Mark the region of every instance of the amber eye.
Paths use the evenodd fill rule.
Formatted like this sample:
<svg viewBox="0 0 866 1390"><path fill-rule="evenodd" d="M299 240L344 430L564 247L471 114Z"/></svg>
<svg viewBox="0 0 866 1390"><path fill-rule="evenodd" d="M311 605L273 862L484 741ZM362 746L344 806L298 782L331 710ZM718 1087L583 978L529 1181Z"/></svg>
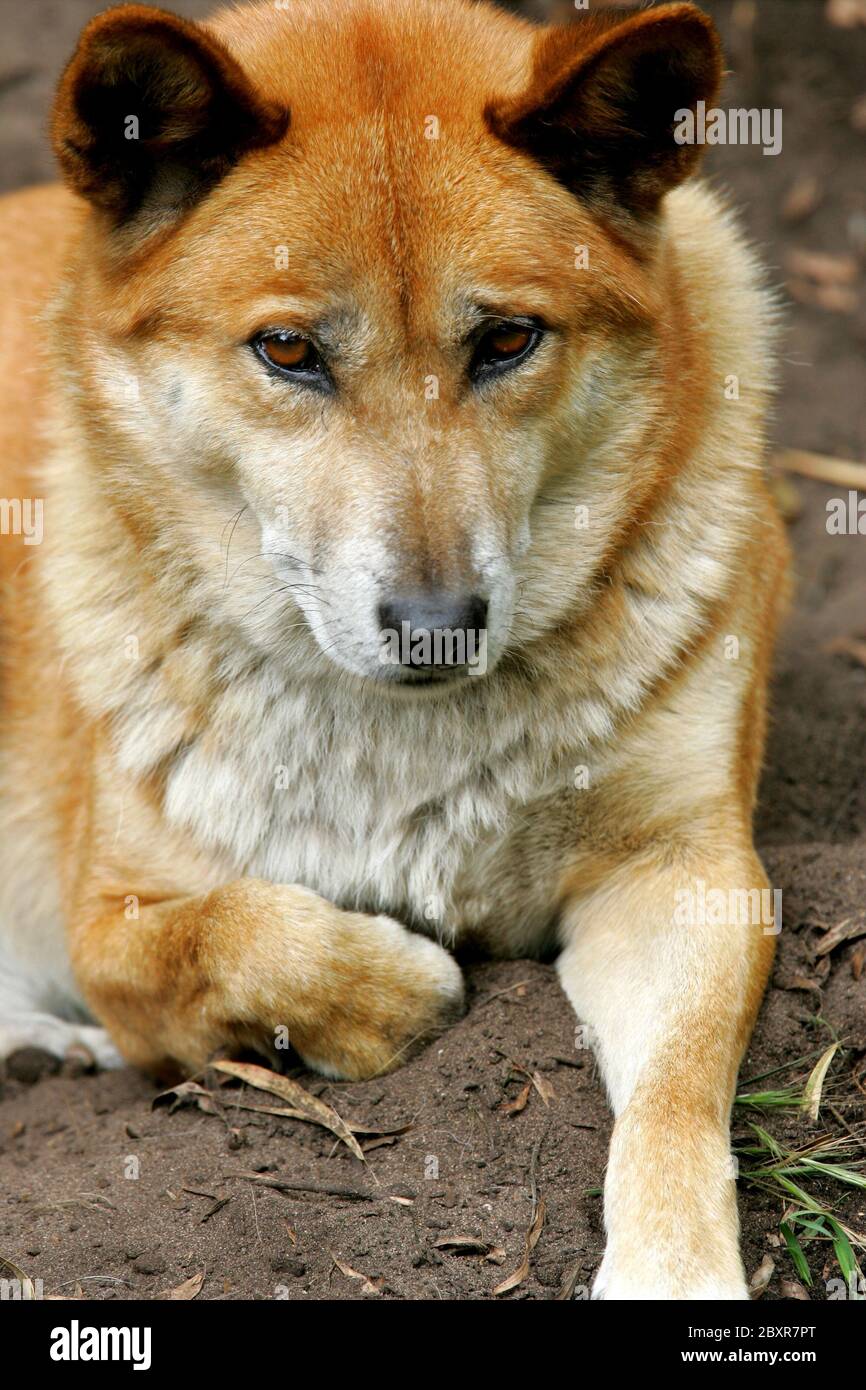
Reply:
<svg viewBox="0 0 866 1390"><path fill-rule="evenodd" d="M272 335L261 340L261 349L266 356L275 366L291 369L296 369L304 366L312 353L312 347L308 340L301 338L284 339Z"/></svg>
<svg viewBox="0 0 866 1390"><path fill-rule="evenodd" d="M330 386L330 379L317 350L311 341L301 335L286 330L282 331L267 331L259 334L252 340L251 345L259 357L272 368L284 376L298 379L308 384Z"/></svg>
<svg viewBox="0 0 866 1390"><path fill-rule="evenodd" d="M519 328L508 328L491 332L487 337L485 345L490 354L502 358L514 357L522 353L530 343L533 335L531 329Z"/></svg>
<svg viewBox="0 0 866 1390"><path fill-rule="evenodd" d="M541 331L535 325L501 321L486 330L477 341L470 368L470 376L477 379L505 370L527 357L537 345L541 338Z"/></svg>

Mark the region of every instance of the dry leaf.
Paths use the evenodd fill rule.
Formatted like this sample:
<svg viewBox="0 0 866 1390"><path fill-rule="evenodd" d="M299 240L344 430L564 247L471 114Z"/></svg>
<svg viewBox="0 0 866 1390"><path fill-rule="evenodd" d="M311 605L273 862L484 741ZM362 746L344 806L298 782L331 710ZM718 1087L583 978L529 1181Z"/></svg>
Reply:
<svg viewBox="0 0 866 1390"><path fill-rule="evenodd" d="M851 957L851 972L855 981L859 981L861 977L866 959L866 942L863 942L854 948Z"/></svg>
<svg viewBox="0 0 866 1390"><path fill-rule="evenodd" d="M197 1082L191 1081L186 1081L159 1093L152 1102L152 1109L166 1101L170 1101L169 1112L172 1113L183 1104L194 1104L205 1113L216 1115L222 1114L220 1108L211 1092Z"/></svg>
<svg viewBox="0 0 866 1390"><path fill-rule="evenodd" d="M202 1287L204 1279L204 1270L203 1272L194 1275L179 1285L172 1289L164 1291L156 1295L156 1301L189 1301L197 1297Z"/></svg>
<svg viewBox="0 0 866 1390"><path fill-rule="evenodd" d="M330 1106L308 1092L297 1083L266 1068L253 1064L221 1060L211 1064L215 1070L243 1081L252 1087L269 1092L290 1103L291 1110L278 1112L290 1117L318 1124L329 1130L346 1145L355 1156L363 1162L366 1160L358 1142L345 1122Z"/></svg>
<svg viewBox="0 0 866 1390"><path fill-rule="evenodd" d="M382 1279L373 1280L359 1271L338 1259L334 1253L330 1252L334 1263L347 1278L361 1281L362 1292L375 1296L381 1296L383 1283Z"/></svg>
<svg viewBox="0 0 866 1390"><path fill-rule="evenodd" d="M0 1275L6 1279L15 1279L20 1289L20 1301L35 1301L37 1296L34 1283L26 1273L11 1261L0 1255Z"/></svg>
<svg viewBox="0 0 866 1390"><path fill-rule="evenodd" d="M815 948L816 957L824 956L846 941L866 935L866 918L859 921L852 919L847 919L827 929L823 938Z"/></svg>
<svg viewBox="0 0 866 1390"><path fill-rule="evenodd" d="M494 1288L494 1295L500 1295L507 1292L516 1287L525 1279L529 1271L529 1257L540 1236L545 1217L546 1207L544 1198L540 1196L534 1218L526 1236L524 1254L520 1266L505 1280Z"/></svg>
<svg viewBox="0 0 866 1390"><path fill-rule="evenodd" d="M783 1298L804 1301L811 1301L808 1292L800 1282L794 1279L782 1279L780 1287Z"/></svg>
<svg viewBox="0 0 866 1390"><path fill-rule="evenodd" d="M380 1147L394 1145L397 1141L397 1135L384 1135L365 1141L361 1146L363 1154L366 1154Z"/></svg>
<svg viewBox="0 0 866 1390"><path fill-rule="evenodd" d="M499 1107L500 1112L510 1115L515 1115L521 1113L527 1105L532 1088L532 1084L530 1080L524 1086L514 1100L502 1103Z"/></svg>
<svg viewBox="0 0 866 1390"><path fill-rule="evenodd" d="M502 1052L500 1055L506 1056L513 1070L527 1077L531 1085L536 1089L544 1104L548 1107L550 1099L555 1098L555 1092L552 1086L538 1070L532 1072L525 1066Z"/></svg>
<svg viewBox="0 0 866 1390"><path fill-rule="evenodd" d="M760 1297L766 1289L775 1270L775 1260L767 1253L753 1274L749 1283L749 1290L753 1298Z"/></svg>
<svg viewBox="0 0 866 1390"><path fill-rule="evenodd" d="M494 1247L490 1243L480 1238L469 1235L454 1235L444 1236L434 1242L434 1247L438 1249L447 1250L459 1255L470 1254L477 1254L488 1255Z"/></svg>
<svg viewBox="0 0 866 1390"><path fill-rule="evenodd" d="M820 985L814 980L800 973L795 973L790 977L788 981L781 986L785 991L802 990L813 991L820 995L821 991Z"/></svg>
<svg viewBox="0 0 866 1390"><path fill-rule="evenodd" d="M553 1087L537 1069L532 1075L532 1083L542 1100L545 1106L549 1106L550 1100L555 1099L555 1092Z"/></svg>
<svg viewBox="0 0 866 1390"><path fill-rule="evenodd" d="M819 1117L820 1106L824 1081L831 1062L840 1046L839 1042L835 1042L827 1048L810 1074L803 1091L801 1107L808 1115L812 1122L816 1123Z"/></svg>

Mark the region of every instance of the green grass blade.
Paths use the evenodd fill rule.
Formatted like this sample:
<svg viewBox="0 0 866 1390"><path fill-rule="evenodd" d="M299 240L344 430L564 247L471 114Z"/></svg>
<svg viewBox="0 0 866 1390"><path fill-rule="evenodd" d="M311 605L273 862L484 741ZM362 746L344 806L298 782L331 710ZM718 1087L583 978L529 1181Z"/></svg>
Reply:
<svg viewBox="0 0 866 1390"><path fill-rule="evenodd" d="M811 1273L803 1251L793 1231L787 1222L782 1221L779 1226L792 1260L800 1277L807 1286L811 1287L813 1282Z"/></svg>
<svg viewBox="0 0 866 1390"><path fill-rule="evenodd" d="M846 1167L804 1157L800 1160L801 1166L827 1177L846 1184L866 1190L866 1176Z"/></svg>

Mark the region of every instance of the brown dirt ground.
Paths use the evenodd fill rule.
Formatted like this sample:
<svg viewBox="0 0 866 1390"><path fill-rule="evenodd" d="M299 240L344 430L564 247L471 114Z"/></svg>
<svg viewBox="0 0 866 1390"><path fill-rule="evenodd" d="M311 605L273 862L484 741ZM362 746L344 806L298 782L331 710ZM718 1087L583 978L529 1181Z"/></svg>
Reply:
<svg viewBox="0 0 866 1390"><path fill-rule="evenodd" d="M70 1293L80 1284L87 1297L147 1299L203 1271L205 1299L358 1299L371 1295L335 1265L333 1256L377 1282L385 1298L491 1299L495 1285L520 1263L530 1210L530 1173L547 1203L547 1216L527 1277L510 1299L552 1299L568 1275L588 1285L603 1248L600 1196L611 1119L590 1053L575 1050L573 1019L548 965L517 963L469 965L470 1011L461 1023L395 1075L362 1084L332 1084L298 1071L301 1081L347 1116L378 1129L413 1122L409 1132L370 1150L366 1171L326 1132L311 1125L233 1110L238 1091L223 1091L224 1119L189 1108L151 1110L155 1087L132 1071L103 1075L61 1073L29 1083L20 1057L0 1086L0 1252L56 1293ZM837 635L866 634L863 536L828 536L825 501L842 490L797 482L802 512L792 527L799 591L778 654L772 727L758 819L758 840L773 880L784 889L784 923L776 972L741 1075L747 1079L795 1062L840 1036L848 1049L834 1067L838 1115L852 1125L864 1119L866 969L856 980L856 942L835 950L824 965L814 956L820 924L866 915L866 788L864 782L866 668L825 648ZM829 27L820 0L763 0L753 30L738 29L730 3L708 3L729 45L729 103L784 108L784 151L774 159L753 148L712 151L708 172L731 191L778 281L791 248L857 255L861 271L856 303L845 313L791 302L776 432L778 443L854 458L866 457L862 361L866 321L861 269L866 258L866 190L861 177L866 134L852 125L851 108L864 89L866 34ZM7 188L50 175L41 134L52 82L82 20L101 7L86 0L31 0L25 9L4 1L0 18L0 97L3 115L0 173ZM777 1264L765 1298L778 1298L793 1266L771 1242L781 1213L780 1202L740 1186L746 1265L752 1271L769 1249ZM248 1174L359 1189L363 1198L281 1192L238 1176ZM784 197L804 174L817 180L818 206L798 221L781 216ZM547 1105L534 1089L525 1110L510 1117L501 1107L520 1092L525 1077L515 1066L537 1073L553 1089ZM467 1235L494 1248L494 1260L437 1247L437 1241ZM865 1195L854 1193L838 1208L850 1224L866 1230ZM812 1249L813 1298L823 1298L826 1249ZM796 1138L799 1123L770 1116L773 1133ZM182 13L204 15L205 3L175 3ZM141 1165L138 1180L123 1176L130 1155ZM791 988L797 976L814 979L819 989Z"/></svg>

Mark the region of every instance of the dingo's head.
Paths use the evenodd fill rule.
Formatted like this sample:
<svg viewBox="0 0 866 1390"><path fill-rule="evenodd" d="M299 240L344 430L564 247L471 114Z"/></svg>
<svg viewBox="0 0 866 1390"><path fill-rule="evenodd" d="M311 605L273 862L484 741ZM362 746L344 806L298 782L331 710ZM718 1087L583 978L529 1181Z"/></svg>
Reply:
<svg viewBox="0 0 866 1390"><path fill-rule="evenodd" d="M689 4L582 20L569 28L542 30L470 0L280 0L224 13L206 28L136 4L109 11L89 24L61 83L54 119L55 146L70 184L94 205L63 323L78 400L83 400L103 486L160 583L166 574L205 615L241 624L255 644L314 670L330 660L356 675L415 687L491 666L581 610L610 556L662 480L660 460L672 443L660 349L666 318L658 266L664 260L661 200L693 168L697 147L675 143L676 112L714 97L721 63L711 23Z"/></svg>

